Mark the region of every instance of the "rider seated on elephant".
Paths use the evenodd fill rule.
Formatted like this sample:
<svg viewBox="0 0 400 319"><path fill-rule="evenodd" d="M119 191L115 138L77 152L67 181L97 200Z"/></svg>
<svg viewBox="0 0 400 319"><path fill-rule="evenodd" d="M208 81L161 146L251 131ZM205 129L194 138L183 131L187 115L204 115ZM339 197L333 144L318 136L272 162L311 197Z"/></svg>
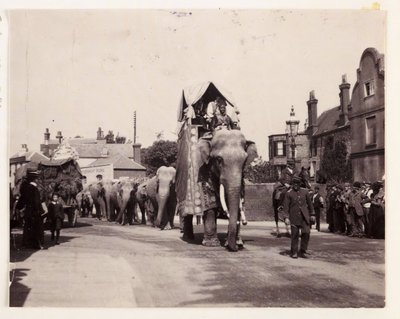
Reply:
<svg viewBox="0 0 400 319"><path fill-rule="evenodd" d="M235 124L233 122L231 118L226 112L226 105L220 105L219 108L219 113L215 115L212 119L211 123L211 127L212 131L215 131L224 128L230 130L235 128Z"/></svg>

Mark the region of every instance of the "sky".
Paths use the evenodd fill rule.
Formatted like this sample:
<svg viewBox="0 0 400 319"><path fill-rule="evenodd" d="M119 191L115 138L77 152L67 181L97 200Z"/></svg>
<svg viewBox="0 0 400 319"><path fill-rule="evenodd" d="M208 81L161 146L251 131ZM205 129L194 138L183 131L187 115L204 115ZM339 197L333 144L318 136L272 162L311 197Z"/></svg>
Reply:
<svg viewBox="0 0 400 319"><path fill-rule="evenodd" d="M318 114L339 104L339 86L342 74L347 74L347 78L352 87L356 81L356 73L362 52L368 47L375 47L381 53L385 53L385 13L380 11L354 10L225 10L166 10L21 10L9 12L10 47L9 82L10 87L9 138L10 156L21 149L21 144L28 144L29 150L39 150L45 128L49 128L53 139L60 130L65 138L77 136L95 137L98 127L133 140L133 110L137 111L137 138L144 148L152 144L158 132L162 132L165 139L176 140L177 108L183 88L204 81L214 81L230 91L241 112L240 117L242 130L248 140L255 141L261 158L268 160L268 135L285 132L285 124L293 104L301 129L306 118L309 93L313 89L318 100Z"/></svg>

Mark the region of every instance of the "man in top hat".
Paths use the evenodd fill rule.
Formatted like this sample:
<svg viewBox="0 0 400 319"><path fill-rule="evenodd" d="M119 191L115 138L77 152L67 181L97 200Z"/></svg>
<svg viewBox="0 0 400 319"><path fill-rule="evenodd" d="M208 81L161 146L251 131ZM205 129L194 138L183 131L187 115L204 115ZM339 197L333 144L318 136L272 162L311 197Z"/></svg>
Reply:
<svg viewBox="0 0 400 319"><path fill-rule="evenodd" d="M308 190L300 187L302 180L298 176L294 176L292 180L292 187L286 194L283 203L283 210L285 218L285 223L291 225L291 257L295 258L299 257L303 258L307 258L306 253L308 246L310 235L310 225L315 223L315 219L313 205ZM298 251L299 241L299 237L301 237L300 252Z"/></svg>
<svg viewBox="0 0 400 319"><path fill-rule="evenodd" d="M28 170L27 175L27 179L21 187L21 196L16 209L24 209L24 221L25 219L23 234L23 246L38 249L43 249L43 216L44 212L37 182L41 172L34 170Z"/></svg>

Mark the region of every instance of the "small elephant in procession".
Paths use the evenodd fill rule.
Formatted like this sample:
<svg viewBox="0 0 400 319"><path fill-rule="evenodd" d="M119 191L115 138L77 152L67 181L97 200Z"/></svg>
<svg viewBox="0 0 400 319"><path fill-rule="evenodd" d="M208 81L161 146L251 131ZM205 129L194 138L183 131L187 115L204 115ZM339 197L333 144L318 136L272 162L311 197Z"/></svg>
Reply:
<svg viewBox="0 0 400 319"><path fill-rule="evenodd" d="M116 198L118 206L118 213L115 219L117 223L133 225L134 215L135 215L136 199L136 193L138 188L138 184L134 181L130 180L126 180L124 181L120 181L113 185L113 193L112 197Z"/></svg>
<svg viewBox="0 0 400 319"><path fill-rule="evenodd" d="M239 247L243 245L240 235L240 221L244 195L244 188L243 173L246 167L258 156L255 144L246 140L245 136L238 130L228 130L224 129L216 132L211 139L200 139L197 143L197 167L199 167L198 180L201 183L204 196L207 197L212 204L207 205L203 211L204 237L202 244L206 246L221 246L217 236L217 213L221 208L226 211L229 219L228 231L226 245L230 251L237 251ZM194 239L193 226L193 214L186 214L180 210L179 213L183 215L183 239ZM187 182L188 178L185 174L185 169L180 168L180 163L178 160L177 167L177 190Z"/></svg>
<svg viewBox="0 0 400 319"><path fill-rule="evenodd" d="M81 214L81 217L89 216L92 214L93 204L93 200L88 189L85 189L80 192L76 195L77 205L78 203L78 208Z"/></svg>
<svg viewBox="0 0 400 319"><path fill-rule="evenodd" d="M136 199L142 213L142 223L146 223L145 212L147 211L149 219L153 226L159 227L162 230L168 230L174 228L174 219L176 207L175 176L177 171L172 167L161 166L157 171L156 175L147 181L139 185L136 194Z"/></svg>
<svg viewBox="0 0 400 319"><path fill-rule="evenodd" d="M103 183L94 182L88 186L90 194L93 200L93 202L96 212L96 217L99 219L106 218L107 214L106 202L105 195L105 190L103 186Z"/></svg>

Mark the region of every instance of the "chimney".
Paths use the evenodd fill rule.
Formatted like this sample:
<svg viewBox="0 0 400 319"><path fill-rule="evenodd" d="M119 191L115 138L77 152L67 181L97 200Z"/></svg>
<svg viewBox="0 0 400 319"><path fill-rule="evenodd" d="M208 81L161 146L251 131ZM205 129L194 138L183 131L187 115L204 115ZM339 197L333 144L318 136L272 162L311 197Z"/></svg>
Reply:
<svg viewBox="0 0 400 319"><path fill-rule="evenodd" d="M133 143L133 158L136 163L141 164L141 144L139 143Z"/></svg>
<svg viewBox="0 0 400 319"><path fill-rule="evenodd" d="M97 133L97 140L101 140L104 139L103 130L102 132L101 127L99 127Z"/></svg>
<svg viewBox="0 0 400 319"><path fill-rule="evenodd" d="M49 157L50 153L50 149L49 145L50 135L49 130L47 127L46 130L44 134L44 145L42 149L42 153L46 156Z"/></svg>
<svg viewBox="0 0 400 319"><path fill-rule="evenodd" d="M308 127L307 129L309 134L313 135L316 131L318 127L317 122L317 105L318 101L315 97L315 93L313 89L309 94L309 100L307 101L308 109Z"/></svg>
<svg viewBox="0 0 400 319"><path fill-rule="evenodd" d="M56 138L59 140L59 144L61 144L63 138L62 133L63 132L59 131L58 130Z"/></svg>
<svg viewBox="0 0 400 319"><path fill-rule="evenodd" d="M348 121L348 109L350 102L350 85L347 81L347 75L345 74L343 75L342 76L342 83L339 85L340 91L339 95L340 99L340 108L341 112L339 118L339 123L340 126L345 125Z"/></svg>
<svg viewBox="0 0 400 319"><path fill-rule="evenodd" d="M28 149L27 144L22 144L21 147L22 151L27 152L28 152Z"/></svg>

